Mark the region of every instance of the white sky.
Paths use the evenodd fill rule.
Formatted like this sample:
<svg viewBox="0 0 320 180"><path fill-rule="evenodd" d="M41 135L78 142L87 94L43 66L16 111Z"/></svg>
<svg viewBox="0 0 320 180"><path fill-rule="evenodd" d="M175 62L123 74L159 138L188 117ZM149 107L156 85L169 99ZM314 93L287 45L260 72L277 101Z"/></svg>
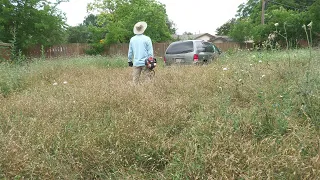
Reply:
<svg viewBox="0 0 320 180"><path fill-rule="evenodd" d="M172 21L176 24L177 32L179 35L186 31L194 33L205 33L216 34L215 30L226 22L230 19L234 17L238 8L241 3L247 2L247 0L157 0L166 5L167 14ZM84 17L88 15L86 9L87 3L94 1L92 0L70 0L70 2L62 3L59 7L62 11L66 13L67 23L72 26L75 26L83 22Z"/></svg>

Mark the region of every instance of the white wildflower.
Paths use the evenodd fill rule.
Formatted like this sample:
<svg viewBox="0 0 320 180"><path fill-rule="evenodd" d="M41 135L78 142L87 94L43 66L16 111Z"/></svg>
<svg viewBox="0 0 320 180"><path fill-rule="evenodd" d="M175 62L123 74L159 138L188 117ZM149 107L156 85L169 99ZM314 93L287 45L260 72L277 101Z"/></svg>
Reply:
<svg viewBox="0 0 320 180"><path fill-rule="evenodd" d="M305 29L306 29L306 25L303 25L302 28Z"/></svg>
<svg viewBox="0 0 320 180"><path fill-rule="evenodd" d="M69 82L65 81L64 80L63 84L67 84Z"/></svg>
<svg viewBox="0 0 320 180"><path fill-rule="evenodd" d="M306 26L311 27L312 27L313 22L312 21Z"/></svg>
<svg viewBox="0 0 320 180"><path fill-rule="evenodd" d="M276 36L274 33L270 33L272 34L269 34L268 39L270 40L274 40Z"/></svg>
<svg viewBox="0 0 320 180"><path fill-rule="evenodd" d="M227 68L223 68L224 71L227 71L229 69Z"/></svg>
<svg viewBox="0 0 320 180"><path fill-rule="evenodd" d="M261 76L262 78L266 76L264 75Z"/></svg>
<svg viewBox="0 0 320 180"><path fill-rule="evenodd" d="M253 64L250 64L251 67Z"/></svg>
<svg viewBox="0 0 320 180"><path fill-rule="evenodd" d="M278 25L279 27L279 23L278 23L273 24L277 27Z"/></svg>
<svg viewBox="0 0 320 180"><path fill-rule="evenodd" d="M240 82L243 80L241 79L237 80Z"/></svg>
<svg viewBox="0 0 320 180"><path fill-rule="evenodd" d="M53 83L54 87L55 86L59 84L56 82Z"/></svg>
<svg viewBox="0 0 320 180"><path fill-rule="evenodd" d="M262 60L259 60L259 63L262 63Z"/></svg>
<svg viewBox="0 0 320 180"><path fill-rule="evenodd" d="M280 94L280 98L283 98L282 94L281 96Z"/></svg>

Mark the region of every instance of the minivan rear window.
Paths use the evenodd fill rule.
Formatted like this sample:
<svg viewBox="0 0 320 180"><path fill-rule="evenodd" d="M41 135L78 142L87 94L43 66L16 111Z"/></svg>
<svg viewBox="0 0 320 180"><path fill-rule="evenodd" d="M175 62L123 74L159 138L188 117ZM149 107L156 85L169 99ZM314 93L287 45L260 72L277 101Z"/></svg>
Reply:
<svg viewBox="0 0 320 180"><path fill-rule="evenodd" d="M178 42L170 45L167 50L166 53L167 54L179 54L193 52L193 43L192 41L189 41L185 42Z"/></svg>
<svg viewBox="0 0 320 180"><path fill-rule="evenodd" d="M212 44L206 42L202 43L204 44L205 52L214 52L214 48L213 48Z"/></svg>
<svg viewBox="0 0 320 180"><path fill-rule="evenodd" d="M214 52L214 50L211 44L207 42L197 41L196 44L197 50L201 52Z"/></svg>

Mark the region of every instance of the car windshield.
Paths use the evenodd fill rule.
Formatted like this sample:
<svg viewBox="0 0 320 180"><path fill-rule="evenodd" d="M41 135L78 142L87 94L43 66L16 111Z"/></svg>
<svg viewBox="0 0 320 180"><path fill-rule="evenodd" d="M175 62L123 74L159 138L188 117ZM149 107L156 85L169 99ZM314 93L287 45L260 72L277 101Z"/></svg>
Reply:
<svg viewBox="0 0 320 180"><path fill-rule="evenodd" d="M166 54L178 54L192 52L193 50L193 43L192 41L189 41L185 42L178 42L170 45L167 50Z"/></svg>

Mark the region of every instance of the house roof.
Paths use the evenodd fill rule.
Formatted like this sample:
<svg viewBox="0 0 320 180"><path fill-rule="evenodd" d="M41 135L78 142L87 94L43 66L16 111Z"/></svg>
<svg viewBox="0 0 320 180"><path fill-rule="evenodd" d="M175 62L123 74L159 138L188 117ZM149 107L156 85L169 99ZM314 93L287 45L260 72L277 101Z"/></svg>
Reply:
<svg viewBox="0 0 320 180"><path fill-rule="evenodd" d="M211 38L215 37L214 36L208 33L200 33L200 34L184 35L175 35L171 36L175 39L186 40L194 40L206 35L210 37Z"/></svg>
<svg viewBox="0 0 320 180"><path fill-rule="evenodd" d="M211 41L222 40L224 42L230 42L234 41L234 40L227 36L213 36L215 37L210 40Z"/></svg>
<svg viewBox="0 0 320 180"><path fill-rule="evenodd" d="M210 37L210 41L213 42L217 40L220 40L224 42L233 42L234 40L228 36L222 36L212 35L208 33L200 33L200 34L184 35L173 35L171 36L175 39L184 40L195 40L201 37L206 35Z"/></svg>

